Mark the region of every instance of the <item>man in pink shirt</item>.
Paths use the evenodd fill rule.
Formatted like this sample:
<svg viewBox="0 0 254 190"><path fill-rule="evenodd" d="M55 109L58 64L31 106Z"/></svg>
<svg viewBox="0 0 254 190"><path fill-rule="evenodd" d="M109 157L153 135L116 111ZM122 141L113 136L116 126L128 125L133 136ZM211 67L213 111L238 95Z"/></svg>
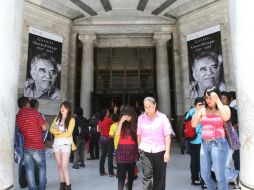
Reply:
<svg viewBox="0 0 254 190"><path fill-rule="evenodd" d="M139 116L138 121L138 127L137 134L143 171L142 188L144 190L165 190L166 165L170 158L170 146L171 138L170 140L171 131L170 124L168 119L166 115L160 112L156 108L156 102L154 98L150 97L146 97L144 100L144 105L145 113Z"/></svg>

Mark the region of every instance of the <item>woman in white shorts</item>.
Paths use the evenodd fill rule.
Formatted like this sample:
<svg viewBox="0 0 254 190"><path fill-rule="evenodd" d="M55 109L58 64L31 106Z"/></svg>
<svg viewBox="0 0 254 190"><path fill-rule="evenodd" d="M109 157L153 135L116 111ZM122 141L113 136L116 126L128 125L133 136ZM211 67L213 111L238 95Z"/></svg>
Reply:
<svg viewBox="0 0 254 190"><path fill-rule="evenodd" d="M72 144L73 144L75 149L75 145L73 143L72 133L75 125L75 119L72 117L71 112L71 105L69 102L65 101L60 105L60 110L58 115L54 120L49 131L55 136L53 146L55 156L57 163L59 173L60 183L60 190L71 190L71 186L69 174L68 169L68 165Z"/></svg>

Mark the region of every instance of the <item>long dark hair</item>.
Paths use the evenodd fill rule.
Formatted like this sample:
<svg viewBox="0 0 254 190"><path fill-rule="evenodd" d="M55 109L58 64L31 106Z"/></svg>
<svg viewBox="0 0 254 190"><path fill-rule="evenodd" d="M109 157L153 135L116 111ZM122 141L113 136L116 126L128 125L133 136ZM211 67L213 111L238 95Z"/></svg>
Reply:
<svg viewBox="0 0 254 190"><path fill-rule="evenodd" d="M57 121L58 119L60 123L62 119L61 107L64 106L68 111L67 115L65 119L65 124L64 122L65 126L65 129L68 129L70 120L71 120L72 116L72 109L71 104L67 101L63 101L65 102L62 102L60 106L60 110L58 115L57 117Z"/></svg>
<svg viewBox="0 0 254 190"><path fill-rule="evenodd" d="M128 135L129 133L130 135L135 142L137 142L137 138L135 134L135 133L137 129L137 115L133 107L132 107L128 105L123 107L120 113L120 119L123 115L127 115L131 116L131 120L129 121L127 121L123 122L121 131L121 135L124 137Z"/></svg>
<svg viewBox="0 0 254 190"><path fill-rule="evenodd" d="M217 87L213 86L214 87L208 88L206 89L204 93L204 97L205 97L207 93L208 96L211 96L209 95L213 92L217 94L220 100L221 98L221 93L219 89ZM207 109L208 105L207 102L205 100L205 106ZM218 109L217 104L216 105L216 109Z"/></svg>

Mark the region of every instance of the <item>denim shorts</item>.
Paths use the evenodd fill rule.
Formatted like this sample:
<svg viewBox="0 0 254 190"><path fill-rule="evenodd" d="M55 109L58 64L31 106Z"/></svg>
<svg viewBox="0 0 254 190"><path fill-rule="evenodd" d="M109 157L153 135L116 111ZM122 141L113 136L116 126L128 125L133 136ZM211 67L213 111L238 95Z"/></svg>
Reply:
<svg viewBox="0 0 254 190"><path fill-rule="evenodd" d="M54 152L60 152L58 151L63 152L67 152L67 153L71 152L71 144L67 144L59 145L54 144L52 145Z"/></svg>

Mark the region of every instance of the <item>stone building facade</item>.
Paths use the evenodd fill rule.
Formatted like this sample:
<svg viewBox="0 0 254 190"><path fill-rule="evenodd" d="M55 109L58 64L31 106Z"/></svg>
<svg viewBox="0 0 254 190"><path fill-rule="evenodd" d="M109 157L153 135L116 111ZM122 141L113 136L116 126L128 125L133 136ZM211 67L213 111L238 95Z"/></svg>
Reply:
<svg viewBox="0 0 254 190"><path fill-rule="evenodd" d="M77 49L78 43L85 44L91 39L91 46L100 48L111 47L156 47L163 37L165 42L174 44L171 47L172 54L170 60L165 60L169 63L172 59L173 71L169 74L173 75L173 87L169 87L173 90L174 108L175 117L180 118L193 103L193 99L189 99L189 78L188 61L186 39L186 35L220 24L221 30L224 67L224 73L227 90L235 90L234 80L231 57L230 33L229 28L227 1L217 1L175 19L165 18L161 18L145 13L140 13L136 11L126 11L126 17L120 17L119 11L112 11L90 18L79 19L72 22L71 20L28 2L25 3L21 64L19 78L19 95L23 95L24 86L26 75L28 44L28 30L30 26L58 35L63 37L62 60L61 87L61 100L70 100L74 106L75 102L77 55ZM45 115L55 115L61 101L52 101L40 99L41 109ZM85 85L82 93L85 93L86 100L82 100L85 107L90 107L90 91L94 91L94 86L87 87L94 82L88 75L94 71L87 71L84 81ZM168 115L172 112L169 108L163 108ZM94 65L94 58L92 53L90 59ZM90 108L85 114L88 118L90 114ZM170 99L167 99L167 106L170 107ZM157 61L163 61L160 54ZM165 94L160 95L165 98ZM166 92L163 88L162 93ZM159 86L156 87L158 92Z"/></svg>
<svg viewBox="0 0 254 190"><path fill-rule="evenodd" d="M81 4L81 0L61 1L63 6L46 7L46 4L58 1L42 1L30 0L24 1L10 0L0 2L1 27L0 34L1 43L0 48L0 56L3 62L0 66L0 103L1 107L0 116L3 126L0 131L0 151L4 154L0 154L0 170L0 189L7 189L13 185L13 162L12 158L13 152L13 136L15 123L16 103L17 97L23 95L26 76L28 53L28 32L30 27L49 32L63 37L62 49L60 101L55 101L40 99L40 109L49 119L57 114L61 101L68 100L75 106L85 107L85 116L89 117L93 106L91 93L95 92L95 61L96 49L105 48L136 48L149 47L155 50L154 60L155 68L154 80L156 88L155 94L158 100L159 110L175 118L177 129L181 125L182 117L185 112L193 103L193 99L189 99L189 75L186 36L213 26L219 25L221 30L221 40L226 90L236 90L238 96L240 136L242 145L241 152L241 184L243 189L253 189L254 186L251 175L254 168L253 143L253 95L252 72L253 64L248 57L252 57L253 31L253 25L250 19L252 14L252 0L241 1L231 0L214 0L206 1L200 0L194 1L182 0L172 1L168 0L164 3L159 1L148 1L140 0L137 9L128 9L129 4L120 3L123 9L115 9L109 6L108 1L101 1L106 12L99 14ZM80 16L72 9L66 9L71 2L80 3L80 11L84 16ZM98 7L102 7L99 1L87 0L87 2L92 3ZM77 81L77 70L82 66L81 77ZM81 82L81 88L77 89L77 82ZM73 17L66 16L65 12L71 13ZM148 2L147 8L144 12L146 2ZM77 97L77 90L80 94L80 98ZM136 2L130 0L129 5ZM113 6L117 2L112 0ZM170 8L163 12L165 7Z"/></svg>

